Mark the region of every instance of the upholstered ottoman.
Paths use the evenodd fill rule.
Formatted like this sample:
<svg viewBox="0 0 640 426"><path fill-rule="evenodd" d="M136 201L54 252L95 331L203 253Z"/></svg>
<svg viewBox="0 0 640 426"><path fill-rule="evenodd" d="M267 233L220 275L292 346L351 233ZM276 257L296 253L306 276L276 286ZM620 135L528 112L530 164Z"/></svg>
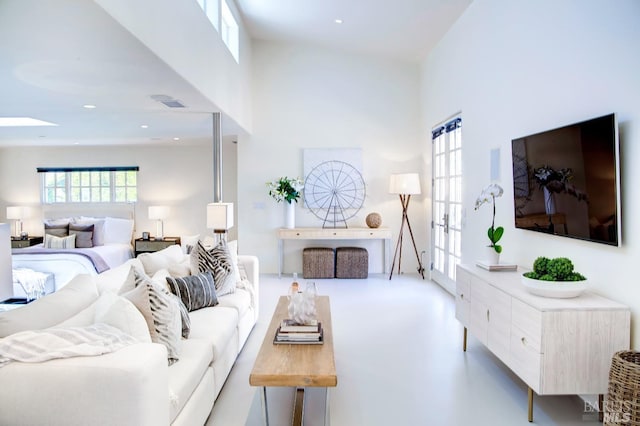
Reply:
<svg viewBox="0 0 640 426"><path fill-rule="evenodd" d="M317 247L315 248L303 248L303 278L333 278L335 271L335 253L333 248Z"/></svg>
<svg viewBox="0 0 640 426"><path fill-rule="evenodd" d="M336 250L336 278L368 278L368 253L365 248L355 247L338 247Z"/></svg>

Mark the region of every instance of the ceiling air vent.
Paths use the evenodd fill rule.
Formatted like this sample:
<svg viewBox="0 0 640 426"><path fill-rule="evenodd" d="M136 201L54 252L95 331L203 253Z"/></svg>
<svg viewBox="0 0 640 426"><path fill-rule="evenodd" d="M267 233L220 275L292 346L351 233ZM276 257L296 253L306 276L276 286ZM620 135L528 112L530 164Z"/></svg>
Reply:
<svg viewBox="0 0 640 426"><path fill-rule="evenodd" d="M183 104L179 101L170 96L166 95L151 95L150 97L154 100L159 102L170 108L185 108L185 105Z"/></svg>

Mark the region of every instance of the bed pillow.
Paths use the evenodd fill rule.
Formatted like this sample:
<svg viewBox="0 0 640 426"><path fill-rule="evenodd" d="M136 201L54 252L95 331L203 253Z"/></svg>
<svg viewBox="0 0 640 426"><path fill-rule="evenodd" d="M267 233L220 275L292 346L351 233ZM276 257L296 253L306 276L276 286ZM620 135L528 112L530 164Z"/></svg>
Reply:
<svg viewBox="0 0 640 426"><path fill-rule="evenodd" d="M169 366L179 360L179 356L182 330L180 312L178 303L167 290L154 283L148 277L136 276L137 286L132 290L121 296L132 302L145 318L152 342L163 344L167 349Z"/></svg>
<svg viewBox="0 0 640 426"><path fill-rule="evenodd" d="M76 235L75 244L75 248L90 248L94 246L93 241L93 237L94 225L79 225L73 223L69 225L69 235Z"/></svg>
<svg viewBox="0 0 640 426"><path fill-rule="evenodd" d="M47 234L46 233L44 241L44 248L59 249L71 249L76 247L75 245L76 235L71 235L64 237L57 237L53 235Z"/></svg>
<svg viewBox="0 0 640 426"><path fill-rule="evenodd" d="M208 271L212 273L215 285L216 295L220 297L234 292L236 287L236 280L232 264L232 259L227 247L226 243L223 239L216 246L208 251L199 241L190 254L192 274L202 273Z"/></svg>
<svg viewBox="0 0 640 426"><path fill-rule="evenodd" d="M77 225L94 225L93 238L92 236L94 246L100 246L104 245L105 238L104 233L105 220L102 218L95 218L91 217L81 216L80 218L75 220L74 223Z"/></svg>
<svg viewBox="0 0 640 426"><path fill-rule="evenodd" d="M125 219L109 217L105 217L104 238L104 244L131 244L134 226L134 221L131 219Z"/></svg>
<svg viewBox="0 0 640 426"><path fill-rule="evenodd" d="M215 306L218 304L213 277L210 271L199 274L187 276L178 278L166 277L166 280L172 293L179 297L186 307L188 311L192 311L207 307Z"/></svg>
<svg viewBox="0 0 640 426"><path fill-rule="evenodd" d="M64 237L69 235L69 222L62 223L48 222L44 222L45 235L53 235L59 237Z"/></svg>

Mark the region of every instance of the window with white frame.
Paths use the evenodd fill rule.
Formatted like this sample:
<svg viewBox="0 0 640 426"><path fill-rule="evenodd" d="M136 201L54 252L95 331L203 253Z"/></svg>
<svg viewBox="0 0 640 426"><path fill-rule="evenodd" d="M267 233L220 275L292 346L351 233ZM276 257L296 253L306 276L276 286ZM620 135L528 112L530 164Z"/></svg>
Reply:
<svg viewBox="0 0 640 426"><path fill-rule="evenodd" d="M47 204L58 203L86 203L109 202L137 202L137 177L138 167L98 167L94 168L37 168L41 176L41 196L42 202Z"/></svg>
<svg viewBox="0 0 640 426"><path fill-rule="evenodd" d="M219 28L219 0L197 0L199 5L205 13L205 14L216 30L220 29Z"/></svg>
<svg viewBox="0 0 640 426"><path fill-rule="evenodd" d="M221 31L220 31L223 41L231 53L235 60L239 63L239 28L237 22L232 13L226 1L227 0L221 0Z"/></svg>

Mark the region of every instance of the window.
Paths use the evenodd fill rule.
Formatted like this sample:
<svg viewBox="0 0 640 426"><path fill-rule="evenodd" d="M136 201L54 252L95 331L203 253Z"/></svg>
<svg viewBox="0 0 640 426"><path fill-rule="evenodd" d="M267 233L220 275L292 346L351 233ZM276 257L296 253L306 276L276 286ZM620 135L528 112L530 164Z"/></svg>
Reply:
<svg viewBox="0 0 640 426"><path fill-rule="evenodd" d="M239 63L239 30L238 25L226 1L227 0L222 0L221 3L221 34L223 41L231 53L235 60Z"/></svg>
<svg viewBox="0 0 640 426"><path fill-rule="evenodd" d="M205 13L205 14L216 30L220 29L219 28L219 0L197 0L199 5Z"/></svg>
<svg viewBox="0 0 640 426"><path fill-rule="evenodd" d="M111 202L137 202L137 167L101 167L99 168L38 168L38 172L41 173L41 197L43 203L88 203Z"/></svg>

